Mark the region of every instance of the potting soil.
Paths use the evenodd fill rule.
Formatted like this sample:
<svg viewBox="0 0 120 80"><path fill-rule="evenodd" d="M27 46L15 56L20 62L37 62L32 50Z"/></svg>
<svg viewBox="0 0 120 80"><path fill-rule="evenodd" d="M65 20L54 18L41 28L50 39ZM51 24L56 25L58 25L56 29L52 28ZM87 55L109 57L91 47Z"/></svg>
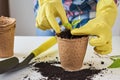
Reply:
<svg viewBox="0 0 120 80"><path fill-rule="evenodd" d="M95 77L93 76L98 74L103 70L101 69L97 69L93 68L83 69L78 71L70 72L66 71L62 68L58 66L53 65L59 62L48 63L50 62L39 62L41 63L37 63L33 66L37 69L33 69L42 75L43 76L48 78L46 79L44 78L39 80L92 80L92 78Z"/></svg>

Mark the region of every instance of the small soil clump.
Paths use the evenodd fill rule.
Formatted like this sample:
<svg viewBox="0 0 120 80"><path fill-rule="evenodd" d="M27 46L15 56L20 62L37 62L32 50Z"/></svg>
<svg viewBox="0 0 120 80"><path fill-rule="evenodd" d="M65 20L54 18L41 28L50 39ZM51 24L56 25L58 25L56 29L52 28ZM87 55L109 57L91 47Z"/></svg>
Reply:
<svg viewBox="0 0 120 80"><path fill-rule="evenodd" d="M101 60L101 64L104 64L103 60L102 62Z"/></svg>

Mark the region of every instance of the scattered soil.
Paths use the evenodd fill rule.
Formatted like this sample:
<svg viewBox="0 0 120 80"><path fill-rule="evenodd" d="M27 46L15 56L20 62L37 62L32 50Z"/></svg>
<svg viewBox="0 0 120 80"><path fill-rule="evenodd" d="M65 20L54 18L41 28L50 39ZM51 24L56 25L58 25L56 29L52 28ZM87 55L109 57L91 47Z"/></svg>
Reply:
<svg viewBox="0 0 120 80"><path fill-rule="evenodd" d="M88 37L85 35L81 35L83 36L77 35L72 35L70 31L71 30L66 29L65 30L58 34L56 34L57 36L63 38L68 39L72 39L84 37Z"/></svg>
<svg viewBox="0 0 120 80"><path fill-rule="evenodd" d="M104 61L101 61L101 64L104 64Z"/></svg>
<svg viewBox="0 0 120 80"><path fill-rule="evenodd" d="M89 64L89 66L92 66L92 64Z"/></svg>
<svg viewBox="0 0 120 80"><path fill-rule="evenodd" d="M49 78L45 79L39 79L42 80L92 80L92 78L95 77L93 76L98 74L103 70L101 69L97 69L93 68L83 69L79 71L70 72L66 71L62 68L58 66L53 65L56 64L60 64L60 62L51 62L53 63L45 62L39 62L41 63L37 63L34 65L35 69L34 70L40 73L41 73L42 76L47 77Z"/></svg>

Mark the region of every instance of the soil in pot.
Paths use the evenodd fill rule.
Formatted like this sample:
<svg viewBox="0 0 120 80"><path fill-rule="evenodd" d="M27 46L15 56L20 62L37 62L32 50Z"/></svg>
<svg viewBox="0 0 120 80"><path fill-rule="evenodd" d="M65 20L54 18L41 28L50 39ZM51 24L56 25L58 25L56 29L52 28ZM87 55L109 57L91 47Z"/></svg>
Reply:
<svg viewBox="0 0 120 80"><path fill-rule="evenodd" d="M70 31L71 30L66 29L65 30L58 34L56 34L57 36L58 37L66 39L73 39L77 38L88 37L87 35L72 35Z"/></svg>

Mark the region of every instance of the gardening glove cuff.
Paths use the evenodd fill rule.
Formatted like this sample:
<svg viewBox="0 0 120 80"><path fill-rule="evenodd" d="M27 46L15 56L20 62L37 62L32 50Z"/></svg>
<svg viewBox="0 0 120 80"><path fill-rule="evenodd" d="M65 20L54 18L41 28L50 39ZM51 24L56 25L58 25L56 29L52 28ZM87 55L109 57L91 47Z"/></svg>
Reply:
<svg viewBox="0 0 120 80"><path fill-rule="evenodd" d="M74 35L90 35L95 36L97 37L92 37L89 42L92 46L95 46L94 49L97 53L102 54L107 54L111 52L112 50L112 44L111 46L112 42L111 44L112 40L112 27L115 21L117 14L117 7L114 1L115 0L99 0L98 4L97 5L96 16L97 17L91 20L86 24L82 27L77 29L72 30L71 33Z"/></svg>
<svg viewBox="0 0 120 80"><path fill-rule="evenodd" d="M53 28L54 29L56 33L60 33L60 31L61 31L57 21L56 22L56 17L59 17L61 20L63 25L64 24L68 23L68 22L64 8L63 8L61 0L38 0L39 2L40 7L38 11L38 13L36 19L36 23L37 27L43 30L45 30ZM65 28L71 29L71 27L67 27Z"/></svg>

